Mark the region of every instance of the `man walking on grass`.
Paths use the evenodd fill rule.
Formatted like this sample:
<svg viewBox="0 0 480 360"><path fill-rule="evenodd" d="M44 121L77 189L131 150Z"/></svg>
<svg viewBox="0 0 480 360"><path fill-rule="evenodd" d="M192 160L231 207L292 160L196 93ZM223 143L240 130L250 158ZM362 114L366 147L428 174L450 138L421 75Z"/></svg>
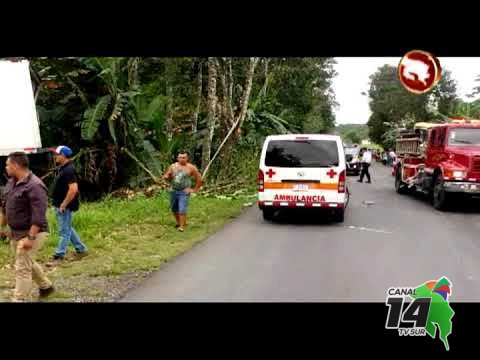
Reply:
<svg viewBox="0 0 480 360"><path fill-rule="evenodd" d="M369 171L369 169L372 159L372 154L370 150L368 149L363 149L363 154L361 159L362 167L360 178L357 182L363 182L363 179L366 174L367 179L367 183L371 183L371 179Z"/></svg>
<svg viewBox="0 0 480 360"><path fill-rule="evenodd" d="M54 182L52 198L60 237L58 246L53 257L54 261L58 261L63 260L66 254L68 245L71 242L75 248L77 257L82 257L86 255L88 250L86 246L81 240L78 234L72 226L73 216L74 212L79 211L79 192L77 178L75 169L71 160L72 150L66 146L59 146L54 151L55 161L59 166L58 172Z"/></svg>
<svg viewBox="0 0 480 360"><path fill-rule="evenodd" d="M2 221L1 226L9 226L10 230L9 237L12 251L15 256L15 288L12 301L19 302L31 301L32 280L38 285L40 298L50 295L54 290L51 282L45 275L41 267L35 260L36 255L41 248L48 234L48 225L46 215L48 204L48 198L47 189L43 182L29 170L29 160L25 153L17 152L9 155L6 164L6 172L10 178L5 189L5 199L3 213L0 217Z"/></svg>
<svg viewBox="0 0 480 360"><path fill-rule="evenodd" d="M186 225L186 216L190 194L198 192L202 184L202 178L200 173L196 167L193 164L189 163L188 153L185 151L180 151L177 158L177 162L171 165L167 170L163 178L171 183L170 195L170 205L176 221L176 226L179 231L183 232ZM191 176L196 180L195 188L191 189Z"/></svg>

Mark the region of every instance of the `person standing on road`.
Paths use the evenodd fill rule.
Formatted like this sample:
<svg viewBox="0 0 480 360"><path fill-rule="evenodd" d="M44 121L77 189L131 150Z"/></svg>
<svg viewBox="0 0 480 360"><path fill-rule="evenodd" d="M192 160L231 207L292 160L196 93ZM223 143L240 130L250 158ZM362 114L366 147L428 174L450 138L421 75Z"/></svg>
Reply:
<svg viewBox="0 0 480 360"><path fill-rule="evenodd" d="M164 176L165 180L170 181L171 186L170 193L170 205L176 221L176 226L179 231L183 232L186 225L186 217L190 194L198 192L202 184L202 178L200 173L197 168L193 164L189 163L188 153L185 151L180 151L177 158L177 162L171 165L166 172ZM191 187L191 176L195 179L196 183L193 189Z"/></svg>
<svg viewBox="0 0 480 360"><path fill-rule="evenodd" d="M32 279L38 285L40 298L46 297L55 291L51 281L45 275L42 268L35 260L35 256L41 248L48 234L48 224L46 216L48 205L48 190L42 181L29 170L29 160L24 152L16 152L9 155L6 162L6 170L9 180L5 189L4 215L0 216L2 220L1 226L9 226L10 230L9 235L11 249L15 257L15 288L13 296L13 302L23 302L31 300Z"/></svg>
<svg viewBox="0 0 480 360"><path fill-rule="evenodd" d="M389 156L389 166L393 166L394 162L395 164L396 159L396 155L393 149L390 149Z"/></svg>
<svg viewBox="0 0 480 360"><path fill-rule="evenodd" d="M370 150L368 149L363 149L363 153L361 163L362 161L362 168L361 172L359 181L357 182L363 182L363 179L366 174L367 179L367 183L371 183L371 177L369 172L369 168L372 160L372 154Z"/></svg>
<svg viewBox="0 0 480 360"><path fill-rule="evenodd" d="M85 256L88 250L86 245L82 242L78 234L72 226L74 212L79 211L79 191L76 172L73 164L71 160L72 150L66 146L59 146L54 150L55 162L60 165L54 182L52 194L54 209L58 225L58 230L60 236L58 246L53 257L54 261L63 260L66 254L69 243L72 243L76 251L77 258Z"/></svg>

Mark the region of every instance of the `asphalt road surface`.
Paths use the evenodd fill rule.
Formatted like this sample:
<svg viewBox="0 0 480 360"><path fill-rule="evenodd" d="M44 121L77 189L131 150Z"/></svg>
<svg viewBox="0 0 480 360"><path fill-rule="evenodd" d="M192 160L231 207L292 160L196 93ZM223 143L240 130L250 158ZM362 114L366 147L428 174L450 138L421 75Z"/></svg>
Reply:
<svg viewBox="0 0 480 360"><path fill-rule="evenodd" d="M422 196L396 195L389 169L376 164L371 169L373 184L357 183L355 177L349 177L348 187L352 193L344 224L331 223L323 214L286 213L277 223L264 222L260 210L255 205L214 235L164 266L122 300L132 302L196 302L200 301L249 302L306 301L310 302L363 301L385 302L388 287L412 287L446 276L453 282L451 301L480 301L480 205L478 201L462 205L446 213L436 211Z"/></svg>

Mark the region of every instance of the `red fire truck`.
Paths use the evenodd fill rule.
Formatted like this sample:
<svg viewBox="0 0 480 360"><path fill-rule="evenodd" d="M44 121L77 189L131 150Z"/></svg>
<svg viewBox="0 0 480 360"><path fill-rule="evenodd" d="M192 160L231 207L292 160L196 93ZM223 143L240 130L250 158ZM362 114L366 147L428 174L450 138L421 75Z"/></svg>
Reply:
<svg viewBox="0 0 480 360"><path fill-rule="evenodd" d="M459 118L451 119L444 123L417 123L412 131L401 132L396 142L396 149L398 160L394 168L395 184L396 191L401 194L411 191L420 191L428 195L436 209L444 210L452 199L462 196L480 196L480 120L471 120Z"/></svg>

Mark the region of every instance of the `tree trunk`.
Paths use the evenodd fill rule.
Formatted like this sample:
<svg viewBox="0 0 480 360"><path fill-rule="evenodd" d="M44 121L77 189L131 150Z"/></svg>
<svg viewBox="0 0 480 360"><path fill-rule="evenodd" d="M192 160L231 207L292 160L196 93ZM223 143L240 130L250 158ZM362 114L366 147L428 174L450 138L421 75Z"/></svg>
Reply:
<svg viewBox="0 0 480 360"><path fill-rule="evenodd" d="M226 85L227 95L227 108L229 121L230 125L233 125L235 121L234 117L233 108L233 80L232 63L232 59L229 57L226 61L227 81Z"/></svg>
<svg viewBox="0 0 480 360"><path fill-rule="evenodd" d="M204 138L202 149L202 169L206 168L210 160L211 148L215 125L216 96L217 69L214 58L208 58L208 89L207 106L208 110L207 117L207 131Z"/></svg>
<svg viewBox="0 0 480 360"><path fill-rule="evenodd" d="M266 91L268 84L268 68L269 58L264 58L264 78L265 76L264 85L265 91Z"/></svg>
<svg viewBox="0 0 480 360"><path fill-rule="evenodd" d="M195 105L195 109L193 117L192 133L194 134L197 132L198 126L198 118L200 110L202 97L203 83L202 73L203 67L203 60L199 58L198 65L197 84L196 82L197 89Z"/></svg>
<svg viewBox="0 0 480 360"><path fill-rule="evenodd" d="M250 58L250 60L247 68L245 84L243 88L243 93L239 105L239 113L236 120L237 126L237 139L241 133L240 131L246 116L251 91L252 87L253 77L255 69L258 59L256 58Z"/></svg>
<svg viewBox="0 0 480 360"><path fill-rule="evenodd" d="M231 77L227 75L229 75L228 60L224 59L217 63L217 77L222 91L221 92L219 107L222 110L219 113L222 126L221 132L226 135L228 131L235 121L233 116L232 105L232 99L230 89L232 88ZM230 67L231 70L231 64Z"/></svg>
<svg viewBox="0 0 480 360"><path fill-rule="evenodd" d="M230 127L227 119L228 115L227 105L228 101L227 86L225 74L225 65L224 60L216 61L217 67L217 80L218 78L217 94L222 95L218 97L218 102L217 106L218 116L222 125L222 131L226 133ZM218 91L219 88L222 91Z"/></svg>
<svg viewBox="0 0 480 360"><path fill-rule="evenodd" d="M166 59L166 95L167 99L166 108L166 117L167 137L170 141L173 137L173 131L174 127L173 120L173 81L174 81L173 77L175 64L174 63L175 59Z"/></svg>
<svg viewBox="0 0 480 360"><path fill-rule="evenodd" d="M222 142L212 158L206 167L202 166L203 172L203 177L205 177L211 165L222 149L225 145L224 153L228 156L230 155L232 149L235 142L234 138L232 136L236 129L240 129L241 125L245 119L252 86L254 72L257 62L257 58L250 58L250 60L247 68L245 84L241 99L238 107L240 110L235 122L231 127L226 136Z"/></svg>

